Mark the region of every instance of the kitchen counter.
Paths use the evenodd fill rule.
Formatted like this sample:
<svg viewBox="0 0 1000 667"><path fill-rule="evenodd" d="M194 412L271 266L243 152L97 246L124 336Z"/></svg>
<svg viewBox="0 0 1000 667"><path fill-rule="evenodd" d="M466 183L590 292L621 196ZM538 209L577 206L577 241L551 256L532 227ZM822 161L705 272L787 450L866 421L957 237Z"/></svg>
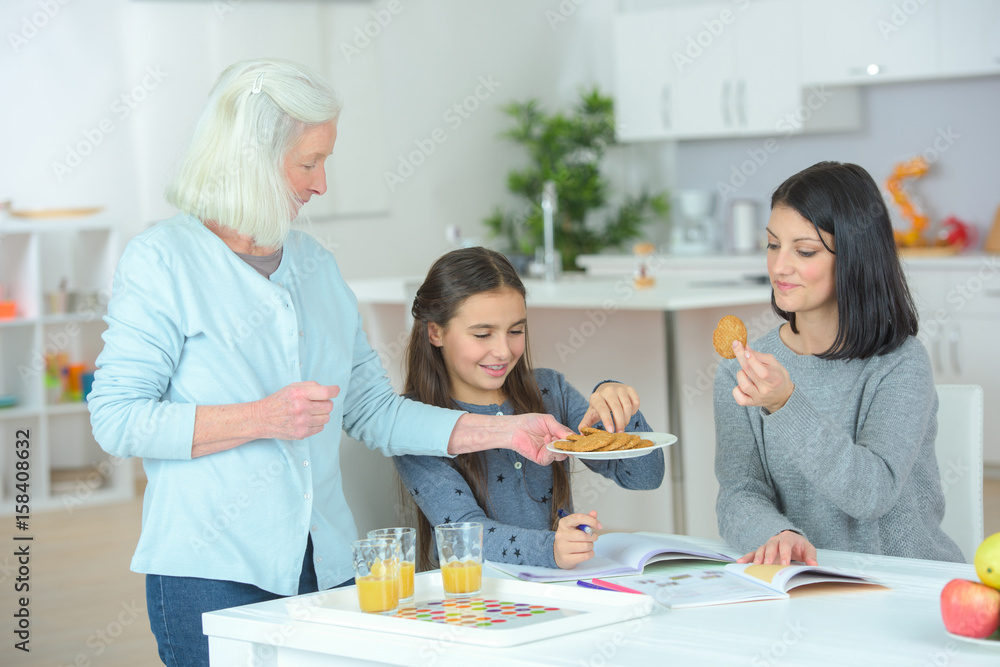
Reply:
<svg viewBox="0 0 1000 667"><path fill-rule="evenodd" d="M650 267L656 275L712 271L728 274L766 275L766 252L749 254L729 254L683 255L659 254L652 256ZM1000 262L1000 255L978 252L971 252L947 256L902 255L903 268L908 271L947 270L967 270L983 266L996 267ZM628 254L584 255L577 258L577 262L590 276L611 275L625 275L631 273L636 265L636 256Z"/></svg>
<svg viewBox="0 0 1000 667"><path fill-rule="evenodd" d="M654 288L635 289L631 280L623 277L588 277L581 275L565 275L554 283L531 279L525 281L528 308L601 308L608 310L676 311L692 309L734 306L769 302L771 289L768 285L734 276L723 275L716 279L668 277L659 277ZM396 277L347 281L361 303L409 305L423 277Z"/></svg>

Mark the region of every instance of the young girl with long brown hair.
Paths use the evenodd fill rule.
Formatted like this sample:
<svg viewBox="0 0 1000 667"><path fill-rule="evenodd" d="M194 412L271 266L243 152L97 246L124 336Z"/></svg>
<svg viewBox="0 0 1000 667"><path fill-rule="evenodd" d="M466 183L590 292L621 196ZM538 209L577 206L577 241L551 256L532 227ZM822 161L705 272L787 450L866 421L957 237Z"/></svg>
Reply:
<svg viewBox="0 0 1000 667"><path fill-rule="evenodd" d="M555 370L532 368L528 352L525 287L507 258L494 251L478 247L452 251L435 261L411 306L414 322L407 350L405 395L422 402L478 414L509 415L534 412L549 413L561 423L580 428L600 422L609 431L650 431L639 409L639 398L633 388L616 382L600 382L588 401ZM484 558L500 562L567 568L592 557L595 537L578 528L601 529L596 512L558 517L558 509L572 510L568 460L543 467L511 452L497 450L449 457L395 456L394 463L405 488L421 510L418 519L418 569L433 566L432 525L476 520L484 525ZM665 467L661 449L647 455L631 459L582 460L587 467L629 489L654 489L661 484Z"/></svg>

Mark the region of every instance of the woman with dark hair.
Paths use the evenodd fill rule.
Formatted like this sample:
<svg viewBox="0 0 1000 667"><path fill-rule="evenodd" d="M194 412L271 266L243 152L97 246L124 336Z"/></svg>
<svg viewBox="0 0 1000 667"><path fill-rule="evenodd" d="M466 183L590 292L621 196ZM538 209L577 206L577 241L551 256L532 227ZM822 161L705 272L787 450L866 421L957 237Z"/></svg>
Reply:
<svg viewBox="0 0 1000 667"><path fill-rule="evenodd" d="M532 368L528 351L525 288L510 262L501 254L479 247L454 251L437 259L417 293L412 308L414 323L407 350L405 396L427 403L483 415L514 415L532 412L549 413L560 423L588 426L600 421L610 431L649 431L634 388L611 381L600 382L588 401L555 370ZM559 508L572 509L567 460L543 467L512 452L490 452L460 455L452 459L421 456L396 456L394 463L406 490L423 512L418 518L418 568L427 569L434 561L431 526L443 523L475 521L484 523L484 558L500 562L567 568L593 557L593 537L577 527L602 528L594 512L558 517ZM653 489L661 484L665 467L661 449L639 458L583 461L587 467L629 489Z"/></svg>
<svg viewBox="0 0 1000 667"><path fill-rule="evenodd" d="M858 165L822 161L789 178L772 194L767 261L774 311L787 322L745 347L735 341L736 359L722 362L716 374L714 396L717 447L715 469L720 485L717 507L720 534L733 545L748 552L740 562L788 564L793 559L815 564L817 548L962 562L960 549L940 528L944 503L935 451L937 398L929 358L917 338L917 318L897 255L888 211L874 180Z"/></svg>

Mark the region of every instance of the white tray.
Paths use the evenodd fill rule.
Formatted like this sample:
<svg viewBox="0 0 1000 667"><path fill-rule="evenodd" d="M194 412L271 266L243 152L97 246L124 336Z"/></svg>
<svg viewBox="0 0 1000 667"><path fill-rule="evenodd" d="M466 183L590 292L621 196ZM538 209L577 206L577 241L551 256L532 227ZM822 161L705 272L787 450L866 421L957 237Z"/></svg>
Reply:
<svg viewBox="0 0 1000 667"><path fill-rule="evenodd" d="M355 587L346 587L288 599L286 607L293 618L320 623L455 642L498 647L512 646L646 616L655 604L650 596L484 577L482 592L479 599L539 606L555 611L538 611L536 615L509 626L493 624L483 627L436 622L360 612ZM440 571L417 574L415 580L415 609L437 608L444 597Z"/></svg>

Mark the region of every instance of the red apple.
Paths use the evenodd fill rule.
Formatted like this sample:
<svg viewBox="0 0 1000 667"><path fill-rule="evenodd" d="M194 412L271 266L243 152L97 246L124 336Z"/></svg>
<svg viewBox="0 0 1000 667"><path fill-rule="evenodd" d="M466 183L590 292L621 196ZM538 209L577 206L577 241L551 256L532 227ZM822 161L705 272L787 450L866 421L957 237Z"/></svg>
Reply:
<svg viewBox="0 0 1000 667"><path fill-rule="evenodd" d="M961 579L953 579L944 586L941 593L941 611L944 624L949 632L967 637L986 638L995 632L1000 626L1000 591L980 583Z"/></svg>

